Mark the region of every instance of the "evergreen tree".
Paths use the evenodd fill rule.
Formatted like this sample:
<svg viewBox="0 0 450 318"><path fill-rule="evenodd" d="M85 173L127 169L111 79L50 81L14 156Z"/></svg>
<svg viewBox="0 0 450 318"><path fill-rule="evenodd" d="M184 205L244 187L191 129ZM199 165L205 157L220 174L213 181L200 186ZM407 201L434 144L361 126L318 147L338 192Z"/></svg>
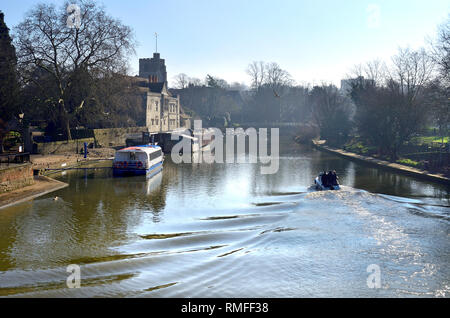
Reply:
<svg viewBox="0 0 450 318"><path fill-rule="evenodd" d="M18 94L19 89L16 72L17 59L14 46L12 44L12 40L9 34L9 30L4 21L4 14L0 10L0 152L3 152L3 140L6 133L7 133L6 124L12 117L16 115Z"/></svg>

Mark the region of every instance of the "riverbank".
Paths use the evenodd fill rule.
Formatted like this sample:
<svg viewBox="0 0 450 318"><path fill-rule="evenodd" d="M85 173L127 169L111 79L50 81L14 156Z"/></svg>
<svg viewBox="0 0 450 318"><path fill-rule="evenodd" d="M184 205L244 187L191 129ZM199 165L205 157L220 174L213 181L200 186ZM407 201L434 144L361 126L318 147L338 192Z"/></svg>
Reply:
<svg viewBox="0 0 450 318"><path fill-rule="evenodd" d="M35 172L35 177L30 176L32 180L31 184L0 194L0 209L8 207L28 201L68 186L68 184L53 179L48 176L66 169L74 168L105 160L111 159L114 155L115 150L112 148L89 149L88 159L83 157L85 156L77 154L43 155L31 155L30 160L32 168Z"/></svg>
<svg viewBox="0 0 450 318"><path fill-rule="evenodd" d="M325 145L325 141L321 140L313 140L312 143L315 148L324 151L335 154L348 159L363 162L368 164L375 165L378 167L387 169L412 176L432 181L446 184L450 186L450 179L440 174L432 174L427 171L383 160L367 156L365 156L353 153L340 149L330 147Z"/></svg>
<svg viewBox="0 0 450 318"><path fill-rule="evenodd" d="M113 158L115 153L115 149L111 148L98 148L94 149L89 149L88 157L85 160L84 155L76 154L69 154L71 153L56 155L31 155L30 160L33 166L33 170L38 171L41 175L45 175L49 173L53 173L58 170L60 170L77 167L84 164L102 160L108 160Z"/></svg>
<svg viewBox="0 0 450 318"><path fill-rule="evenodd" d="M34 184L15 190L6 193L0 194L0 209L6 208L11 206L35 199L36 198L60 189L64 188L68 186L68 184L48 177L42 176L34 176Z"/></svg>

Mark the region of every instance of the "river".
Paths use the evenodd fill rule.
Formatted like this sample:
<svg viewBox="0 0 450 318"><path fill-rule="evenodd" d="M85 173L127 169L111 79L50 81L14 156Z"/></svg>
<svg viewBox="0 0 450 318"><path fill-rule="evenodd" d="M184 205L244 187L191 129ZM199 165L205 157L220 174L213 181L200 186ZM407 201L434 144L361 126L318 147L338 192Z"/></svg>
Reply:
<svg viewBox="0 0 450 318"><path fill-rule="evenodd" d="M450 190L448 186L435 184L368 166L288 142L281 144L278 174L262 175L258 164L174 164L167 156L162 174L148 180L144 177L113 178L110 169L68 171L56 178L69 183L69 187L32 201L0 211L0 296L39 297L375 297L450 297ZM318 171L336 169L343 187L338 191L313 191L310 187ZM66 283L70 263L80 266L81 288L68 289ZM368 279L375 271L380 282L379 288L369 288Z"/></svg>

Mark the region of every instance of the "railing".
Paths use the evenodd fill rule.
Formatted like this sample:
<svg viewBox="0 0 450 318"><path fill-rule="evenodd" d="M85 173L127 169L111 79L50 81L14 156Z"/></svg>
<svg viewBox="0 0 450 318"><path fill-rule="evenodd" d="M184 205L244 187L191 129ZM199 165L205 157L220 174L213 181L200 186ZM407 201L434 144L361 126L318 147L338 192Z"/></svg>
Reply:
<svg viewBox="0 0 450 318"><path fill-rule="evenodd" d="M61 134L57 135L52 135L34 136L33 139L34 142L43 143L54 142L63 141L67 141L67 137ZM94 134L92 129L71 129L71 132L72 140L81 139L93 138Z"/></svg>
<svg viewBox="0 0 450 318"><path fill-rule="evenodd" d="M21 163L30 162L30 153L9 153L7 154L0 154L0 164L5 163L8 165L11 163ZM6 157L6 162L5 160Z"/></svg>

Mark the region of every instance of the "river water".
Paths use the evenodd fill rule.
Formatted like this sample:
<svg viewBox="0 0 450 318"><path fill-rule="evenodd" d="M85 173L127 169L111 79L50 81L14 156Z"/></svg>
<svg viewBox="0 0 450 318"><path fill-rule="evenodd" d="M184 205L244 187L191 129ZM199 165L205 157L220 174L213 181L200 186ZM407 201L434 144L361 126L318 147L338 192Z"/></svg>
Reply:
<svg viewBox="0 0 450 318"><path fill-rule="evenodd" d="M450 297L450 190L448 186L430 183L353 162L289 142L281 144L278 174L262 175L258 164L174 164L167 156L162 174L148 180L144 177L113 178L110 169L68 171L57 179L69 183L69 187L27 203L0 211L0 296L53 297L371 297ZM318 171L336 169L343 185L342 190L317 192L309 188ZM81 288L69 289L66 284L69 264L80 265ZM378 277L380 285L370 288Z"/></svg>

